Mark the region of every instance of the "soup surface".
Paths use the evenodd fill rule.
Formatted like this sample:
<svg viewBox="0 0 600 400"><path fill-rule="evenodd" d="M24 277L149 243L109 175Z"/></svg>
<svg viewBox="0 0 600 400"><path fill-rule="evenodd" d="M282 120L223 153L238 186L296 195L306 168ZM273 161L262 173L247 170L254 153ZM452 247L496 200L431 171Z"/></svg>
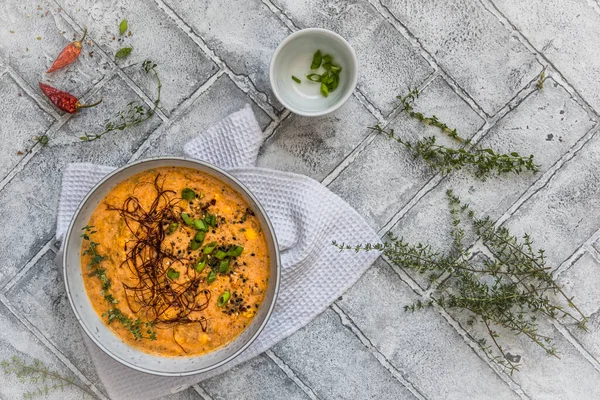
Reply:
<svg viewBox="0 0 600 400"><path fill-rule="evenodd" d="M269 259L265 237L257 218L239 193L219 180L194 169L175 167L162 167L140 173L118 184L95 209L84 232L81 259L86 291L96 311L102 319L124 342L145 352L167 356L189 356L205 354L229 343L248 326L263 301L269 274Z"/></svg>

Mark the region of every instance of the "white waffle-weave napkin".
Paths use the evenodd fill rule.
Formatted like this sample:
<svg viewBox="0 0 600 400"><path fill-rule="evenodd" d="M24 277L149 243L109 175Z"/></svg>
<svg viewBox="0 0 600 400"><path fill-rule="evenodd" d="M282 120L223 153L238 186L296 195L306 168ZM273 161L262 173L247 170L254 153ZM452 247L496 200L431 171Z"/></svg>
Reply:
<svg viewBox="0 0 600 400"><path fill-rule="evenodd" d="M333 240L353 244L379 241L377 234L353 208L318 182L302 175L254 167L262 140L261 132L250 106L245 106L184 146L185 155L212 163L227 170L243 182L259 200L273 224L281 252L282 270L281 285L275 309L265 329L251 346L233 361L208 373L185 377L161 377L142 373L121 365L105 354L85 336L85 341L100 377L111 399L151 399L183 390L196 383L222 373L231 368L260 354L305 325L323 311L358 279L380 254L373 252L341 252L331 244ZM115 168L90 164L71 164L65 170L62 183L57 225L57 238L63 236L80 201L97 182Z"/></svg>

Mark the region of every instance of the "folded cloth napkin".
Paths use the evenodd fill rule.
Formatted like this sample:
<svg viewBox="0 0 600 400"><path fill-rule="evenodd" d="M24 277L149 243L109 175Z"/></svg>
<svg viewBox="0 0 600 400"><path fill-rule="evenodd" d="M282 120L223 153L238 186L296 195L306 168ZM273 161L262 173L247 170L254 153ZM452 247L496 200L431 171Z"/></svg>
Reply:
<svg viewBox="0 0 600 400"><path fill-rule="evenodd" d="M225 365L206 373L184 377L163 377L142 373L122 365L108 356L85 336L85 341L98 373L110 397L114 399L151 399L183 390L196 383L222 373L229 369L260 354L305 325L324 310L347 289L354 284L380 254L376 252L341 252L331 244L333 240L353 244L379 241L377 234L353 208L318 182L302 175L254 167L262 140L261 131L250 107L245 108L231 115L186 145L183 150L186 156L206 161L225 169L242 181L259 200L273 224L281 252L282 273L280 290L274 311L266 327L253 344L235 359ZM71 164L65 170L62 183L57 226L57 238L63 236L80 201L97 182L115 168L88 164Z"/></svg>

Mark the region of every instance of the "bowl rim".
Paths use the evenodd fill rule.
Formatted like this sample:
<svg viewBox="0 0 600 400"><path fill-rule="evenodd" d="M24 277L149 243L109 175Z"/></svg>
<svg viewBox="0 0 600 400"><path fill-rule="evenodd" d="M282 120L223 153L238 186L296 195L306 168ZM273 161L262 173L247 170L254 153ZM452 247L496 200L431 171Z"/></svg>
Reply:
<svg viewBox="0 0 600 400"><path fill-rule="evenodd" d="M358 62L355 50L348 42L348 41L336 32L322 28L306 28L294 32L287 36L276 48L271 58L269 69L269 76L272 91L279 102L286 108L297 115L311 117L323 116L333 112L342 106L352 95L356 88L358 77ZM302 111L292 106L281 96L274 83L275 61L282 49L292 40L298 37L306 34L315 32L332 36L338 39L348 50L355 67L355 72L351 79L350 90L335 103L325 109L317 111Z"/></svg>
<svg viewBox="0 0 600 400"><path fill-rule="evenodd" d="M249 347L262 332L272 316L278 296L281 278L281 261L279 247L273 226L263 206L252 192L238 179L222 169L208 162L188 157L166 156L160 156L141 159L122 166L109 173L93 186L81 201L72 217L65 235L65 242L61 253L64 284L69 302L79 324L89 338L107 355L121 364L138 371L154 375L171 377L195 375L213 370L233 360ZM67 269L68 251L73 245L69 240L80 212L99 187L119 173L134 166L159 160L164 161L178 161L191 162L216 171L232 181L242 189L244 195L248 196L255 204L267 224L274 247L274 253L269 256L275 257L276 277L273 298L266 312L264 319L258 327L255 333L237 350L222 360L209 366L190 371L176 372L156 371L125 360L113 353L94 336L83 322L79 314L69 287ZM132 347L127 345L136 351L142 351ZM157 355L155 357L172 358ZM191 357L204 357L200 355ZM237 188L232 188L237 191Z"/></svg>

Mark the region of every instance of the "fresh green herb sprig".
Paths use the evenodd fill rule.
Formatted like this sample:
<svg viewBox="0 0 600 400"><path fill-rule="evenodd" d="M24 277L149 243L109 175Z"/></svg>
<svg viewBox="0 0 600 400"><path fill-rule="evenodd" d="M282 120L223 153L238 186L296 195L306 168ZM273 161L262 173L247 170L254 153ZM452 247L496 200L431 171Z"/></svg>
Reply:
<svg viewBox="0 0 600 400"><path fill-rule="evenodd" d="M102 255L97 251L98 243L92 241L90 236L96 233L93 226L86 226L82 229L84 232L81 236L83 240L88 242L88 247L83 253L83 255L90 255L90 260L88 266L89 276L96 276L102 282L101 293L105 300L109 304L109 309L101 316L106 317L109 325L116 321L119 323L134 336L135 340L140 340L145 339L156 340L156 335L153 322L142 322L139 318L133 319L122 312L116 305L119 303L110 292L111 284L111 280L107 277L105 268L101 267L101 263L108 258Z"/></svg>
<svg viewBox="0 0 600 400"><path fill-rule="evenodd" d="M467 325L478 323L485 328L488 338L474 338L489 359L507 369L511 374L519 369L518 361L506 354L498 327L517 335L524 335L543 349L548 355L557 356L557 350L551 337L540 334L537 321L539 317L573 323L585 330L588 319L552 277L551 268L547 266L543 250L534 250L530 236L526 235L520 240L503 227L497 228L489 217L477 218L472 210L450 191L447 191L452 221L451 239L452 248L449 254L441 254L433 250L430 245L419 244L413 245L390 234L385 243L353 246L333 243L342 250L366 251L379 250L393 264L401 268L413 270L430 278L434 291L428 299L404 306L406 311L412 312L435 305L467 314ZM465 222L460 218L466 218L467 225L494 257L478 262L463 244L465 234Z"/></svg>
<svg viewBox="0 0 600 400"><path fill-rule="evenodd" d="M100 133L86 134L80 137L80 140L90 142L101 138L108 133L115 131L122 131L133 126L140 124L151 118L155 113L160 102L162 84L156 69L157 64L148 59L142 65L146 73L152 72L157 82L157 97L152 108L147 108L134 101L128 103L126 111L119 111L111 118L105 120L104 131Z"/></svg>
<svg viewBox="0 0 600 400"><path fill-rule="evenodd" d="M61 375L60 373L52 370L40 361L36 359L29 363L14 355L10 359L1 361L0 366L5 374L10 375L15 375L21 382L32 384L38 387L33 391L27 392L23 394L23 398L28 399L33 399L39 397L47 397L49 393L60 390L64 390L67 387L72 386L77 388L92 398L96 398L96 395L87 387L79 383L73 378Z"/></svg>
<svg viewBox="0 0 600 400"><path fill-rule="evenodd" d="M378 125L369 128L383 134L402 145L411 153L414 158L420 158L425 161L431 170L447 174L454 170L459 170L467 166L473 167L476 178L484 180L493 173L499 174L514 173L518 174L525 170L535 172L539 172L539 166L535 164L533 155L524 157L513 151L507 154L499 153L490 148L485 148L478 146L470 146L470 141L459 136L456 129L452 129L435 117L427 117L420 113L414 112L412 103L419 93L416 89L403 97L398 97L408 115L428 125L436 126L449 136L463 145L459 149L437 144L435 137L427 137L413 143L396 136L393 129L386 131Z"/></svg>

